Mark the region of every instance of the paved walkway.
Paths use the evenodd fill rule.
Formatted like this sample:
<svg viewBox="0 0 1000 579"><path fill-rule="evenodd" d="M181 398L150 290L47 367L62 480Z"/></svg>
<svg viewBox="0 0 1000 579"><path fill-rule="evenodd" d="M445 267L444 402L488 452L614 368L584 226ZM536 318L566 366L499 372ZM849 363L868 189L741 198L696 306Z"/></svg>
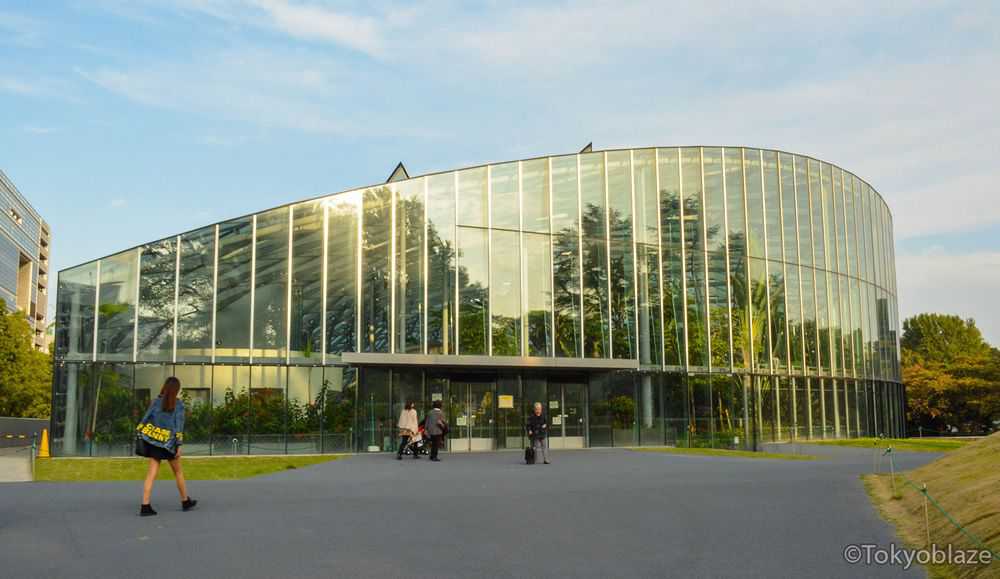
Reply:
<svg viewBox="0 0 1000 579"><path fill-rule="evenodd" d="M871 470L871 453L857 448L802 449L823 454L823 460L806 462L688 456L618 450L554 451L552 465L524 466L518 453L444 455L441 464L370 454L250 480L191 482L191 493L203 503L195 512L181 513L172 483L158 483L154 501L159 517L137 518L140 483L60 484L17 484L0 486L0 554L5 576L20 578L70 576L134 579L154 575L181 577L590 577L739 576L773 577L924 576L922 569L850 567L840 556L846 544L871 542L885 546L896 539L871 506L857 475ZM910 468L933 459L933 455L898 453L897 468Z"/></svg>
<svg viewBox="0 0 1000 579"><path fill-rule="evenodd" d="M32 480L30 460L30 447L2 447L0 450L0 483L19 482L27 482ZM0 497L2 497L2 491L0 491Z"/></svg>

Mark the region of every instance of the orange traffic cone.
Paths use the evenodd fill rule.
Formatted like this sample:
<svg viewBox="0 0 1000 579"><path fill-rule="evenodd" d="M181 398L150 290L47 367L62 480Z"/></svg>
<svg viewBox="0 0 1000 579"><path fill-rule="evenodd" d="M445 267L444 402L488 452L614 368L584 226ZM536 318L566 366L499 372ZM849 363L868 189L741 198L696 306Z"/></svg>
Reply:
<svg viewBox="0 0 1000 579"><path fill-rule="evenodd" d="M50 458L49 443L47 429L43 429L41 439L40 445L38 451L38 458Z"/></svg>

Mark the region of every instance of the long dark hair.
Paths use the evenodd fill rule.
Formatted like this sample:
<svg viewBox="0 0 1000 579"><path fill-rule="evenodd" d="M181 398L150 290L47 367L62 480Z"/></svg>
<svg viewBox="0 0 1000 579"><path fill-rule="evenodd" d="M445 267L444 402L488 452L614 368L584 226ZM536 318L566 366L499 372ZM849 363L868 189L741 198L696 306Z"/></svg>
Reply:
<svg viewBox="0 0 1000 579"><path fill-rule="evenodd" d="M411 401L407 401L404 407L405 410L410 410L414 408L414 403Z"/></svg>
<svg viewBox="0 0 1000 579"><path fill-rule="evenodd" d="M161 389L160 394L162 398L161 406L162 410L169 412L173 412L175 408L176 403L181 384L178 378L171 376L166 379Z"/></svg>

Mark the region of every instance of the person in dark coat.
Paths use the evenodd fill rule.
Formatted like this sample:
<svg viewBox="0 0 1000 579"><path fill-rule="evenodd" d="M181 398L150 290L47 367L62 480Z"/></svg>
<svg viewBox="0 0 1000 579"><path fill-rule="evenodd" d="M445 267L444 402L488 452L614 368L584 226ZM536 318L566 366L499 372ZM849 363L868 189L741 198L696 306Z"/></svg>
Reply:
<svg viewBox="0 0 1000 579"><path fill-rule="evenodd" d="M536 451L536 456L541 455L544 464L549 464L547 449L547 420L542 413L543 407L540 402L535 402L533 414L528 418L527 425L527 432L531 441L532 447Z"/></svg>
<svg viewBox="0 0 1000 579"><path fill-rule="evenodd" d="M431 438L431 452L430 461L439 462L438 453L444 441L444 437L448 430L448 425L442 410L442 402L438 400L433 402L431 411L427 415L425 421L425 431Z"/></svg>

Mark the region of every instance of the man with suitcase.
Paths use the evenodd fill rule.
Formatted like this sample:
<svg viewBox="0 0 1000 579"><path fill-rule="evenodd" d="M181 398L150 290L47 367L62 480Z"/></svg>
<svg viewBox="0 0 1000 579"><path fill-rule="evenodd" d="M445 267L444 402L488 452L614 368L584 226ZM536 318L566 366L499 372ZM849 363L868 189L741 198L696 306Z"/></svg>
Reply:
<svg viewBox="0 0 1000 579"><path fill-rule="evenodd" d="M528 418L527 425L527 431L530 442L530 446L526 453L526 462L532 464L536 461L538 453L540 454L544 464L549 464L547 449L547 419L542 415L543 405L539 402L535 402L533 414Z"/></svg>

